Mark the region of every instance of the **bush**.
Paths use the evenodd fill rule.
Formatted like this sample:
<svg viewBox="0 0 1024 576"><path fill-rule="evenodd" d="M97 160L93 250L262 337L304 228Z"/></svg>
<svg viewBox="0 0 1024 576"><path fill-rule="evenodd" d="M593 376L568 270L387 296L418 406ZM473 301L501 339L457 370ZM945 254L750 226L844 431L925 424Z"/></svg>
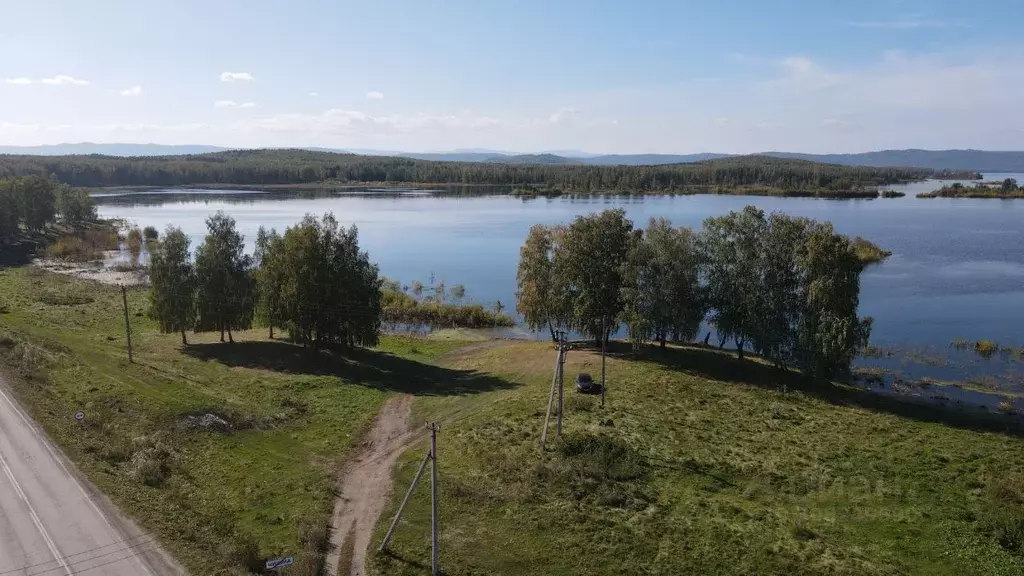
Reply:
<svg viewBox="0 0 1024 576"><path fill-rule="evenodd" d="M559 451L573 472L580 477L600 481L628 481L642 478L647 473L647 465L641 456L629 446L621 441L605 435L573 434L565 436L565 441L559 445Z"/></svg>
<svg viewBox="0 0 1024 576"><path fill-rule="evenodd" d="M135 450L131 458L130 475L136 480L150 487L158 488L164 486L171 477L173 470L173 454L169 446L159 439L150 437L137 438L133 443Z"/></svg>
<svg viewBox="0 0 1024 576"><path fill-rule="evenodd" d="M47 257L55 259L84 262L85 261L94 261L102 258L102 253L83 239L76 236L64 236L57 239L54 243L47 247L45 253Z"/></svg>
<svg viewBox="0 0 1024 576"><path fill-rule="evenodd" d="M159 233L157 229L153 226L146 226L142 232L144 239L148 242L156 241L159 237Z"/></svg>
<svg viewBox="0 0 1024 576"><path fill-rule="evenodd" d="M246 569L249 573L256 574L262 574L265 569L265 564L260 549L258 541L251 535L237 536L234 545L231 551L231 562Z"/></svg>

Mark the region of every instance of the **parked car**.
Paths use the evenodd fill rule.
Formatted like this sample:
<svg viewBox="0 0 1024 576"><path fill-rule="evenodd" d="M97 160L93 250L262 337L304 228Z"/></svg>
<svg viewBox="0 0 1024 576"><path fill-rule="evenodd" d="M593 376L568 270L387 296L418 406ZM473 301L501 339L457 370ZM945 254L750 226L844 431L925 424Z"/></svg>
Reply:
<svg viewBox="0 0 1024 576"><path fill-rule="evenodd" d="M578 375L576 382L576 387L578 392L586 394L599 394L602 392L602 388L601 384L594 381L590 374L582 373Z"/></svg>

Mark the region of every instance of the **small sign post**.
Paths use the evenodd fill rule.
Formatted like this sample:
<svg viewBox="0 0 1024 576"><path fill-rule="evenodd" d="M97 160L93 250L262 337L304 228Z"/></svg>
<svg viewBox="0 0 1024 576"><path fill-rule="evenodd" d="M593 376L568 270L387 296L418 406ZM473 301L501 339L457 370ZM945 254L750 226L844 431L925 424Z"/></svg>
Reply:
<svg viewBox="0 0 1024 576"><path fill-rule="evenodd" d="M279 574L281 574L283 568L294 563L294 558L291 556L276 558L267 560L265 565L267 570L275 570Z"/></svg>
<svg viewBox="0 0 1024 576"><path fill-rule="evenodd" d="M79 422L83 422L85 418L85 416L84 412L79 411L77 412L76 412L74 416L77 421Z"/></svg>

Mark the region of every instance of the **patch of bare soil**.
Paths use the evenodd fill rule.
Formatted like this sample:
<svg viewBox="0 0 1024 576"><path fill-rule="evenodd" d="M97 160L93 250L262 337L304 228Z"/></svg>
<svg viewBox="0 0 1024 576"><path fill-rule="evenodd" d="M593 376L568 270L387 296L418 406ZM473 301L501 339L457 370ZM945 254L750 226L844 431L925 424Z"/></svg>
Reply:
<svg viewBox="0 0 1024 576"><path fill-rule="evenodd" d="M341 493L336 503L332 521L332 548L327 560L328 569L331 574L361 576L366 574L365 563L370 542L377 519L387 504L392 486L392 470L399 456L410 444L413 438L409 431L410 413L413 399L411 395L398 395L387 401L376 417L357 456L347 464L342 472L340 483Z"/></svg>

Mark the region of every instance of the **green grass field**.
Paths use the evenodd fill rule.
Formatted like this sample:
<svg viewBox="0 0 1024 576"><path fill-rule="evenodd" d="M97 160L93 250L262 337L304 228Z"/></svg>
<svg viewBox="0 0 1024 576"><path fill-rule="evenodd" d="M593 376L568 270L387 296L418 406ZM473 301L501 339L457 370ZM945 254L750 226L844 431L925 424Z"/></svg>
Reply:
<svg viewBox="0 0 1024 576"><path fill-rule="evenodd" d="M0 362L18 396L85 473L121 507L150 530L196 574L239 574L246 559L285 553L299 558L288 574L317 574L338 470L383 402L394 392L414 392L413 422L440 421L441 561L446 574L1024 574L1024 441L1000 414L940 411L901 403L838 386L812 386L791 373L703 348L652 349L634 355L624 344L611 347L608 406L574 393L569 383L577 372L601 373L599 359L591 350L572 351L567 360L565 434L542 454L538 441L555 356L549 343L479 341L456 331L420 339L385 336L379 349L319 354L266 338L263 330L237 334L235 345L216 342L218 334L190 335L190 346L181 348L178 334L160 335L146 315L146 293L128 292L137 362L127 363L119 289L24 267L0 271ZM371 573L429 574L429 490L425 482L416 493L388 554L371 554ZM378 523L373 545L380 541L427 445L423 441L402 455L390 507ZM205 414L217 414L232 430L196 426ZM87 415L83 424L72 417L79 409Z"/></svg>
<svg viewBox="0 0 1024 576"><path fill-rule="evenodd" d="M434 394L453 393L440 383L448 380L448 372L422 363L461 344L440 340L422 341L385 336L380 348L340 357L313 353L280 341L269 341L264 330L236 334L237 344L220 344L215 334L189 335L191 345L182 351L178 334L160 335L144 312L149 307L145 291L128 292L136 363L127 363L120 290L51 273L30 266L0 271L0 356L10 385L30 411L93 482L160 539L195 574L239 574L239 561L263 555L296 554L298 563L289 574L315 574L320 559L317 553L332 508L337 469L392 390ZM195 426L197 417L213 413L231 425L232 432ZM81 425L72 417L79 409L87 415Z"/></svg>
<svg viewBox="0 0 1024 576"><path fill-rule="evenodd" d="M539 440L555 353L547 342L469 348L441 359L452 367L491 373L517 386L467 397L418 398L413 409L418 420L440 420L441 566L448 575L489 574L1024 574L1024 441L997 416L946 413L867 396L848 388L807 386L788 373L707 349L652 350L636 357L623 346L609 362L609 394L606 408L566 387L565 436L541 454ZM429 574L429 489L425 483L417 492L388 553L372 555L373 574ZM425 443L405 453L397 470L391 508L378 523L375 541L379 543L423 453ZM566 366L567 386L577 372L600 374L599 357L590 351L573 351Z"/></svg>

